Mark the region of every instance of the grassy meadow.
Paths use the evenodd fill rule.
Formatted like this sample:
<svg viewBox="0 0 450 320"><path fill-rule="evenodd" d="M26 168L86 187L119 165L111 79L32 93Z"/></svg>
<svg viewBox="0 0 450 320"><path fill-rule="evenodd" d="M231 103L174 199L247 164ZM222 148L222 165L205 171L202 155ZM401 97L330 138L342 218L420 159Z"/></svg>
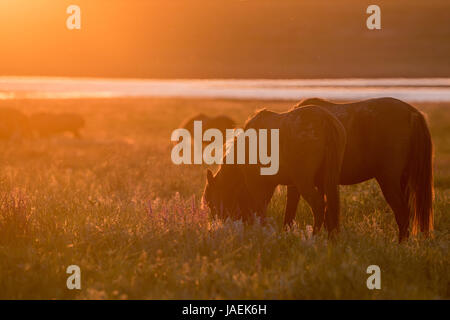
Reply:
<svg viewBox="0 0 450 320"><path fill-rule="evenodd" d="M341 188L342 229L336 244L329 244L324 231L317 237L311 237L312 213L303 200L298 209L295 226L289 231L283 231L282 223L285 201L285 189L279 187L270 205L268 225L245 225L240 222L213 220L199 204L205 180L206 165L177 166L172 164L170 134L183 119L197 112L229 115L242 124L254 110L264 106L277 110L286 110L294 102L178 99L82 99L78 100L18 100L0 101L0 106L17 108L28 114L39 111L79 113L86 118L86 127L81 140L68 136L18 141L0 141L0 299L387 299L450 299L450 214L450 104L414 104L427 114L435 146L435 237L431 239L414 238L401 245L397 244L397 224L375 181ZM66 267L74 264L81 267L81 290L67 290L66 285ZM381 268L381 290L367 290L367 266L376 264Z"/></svg>

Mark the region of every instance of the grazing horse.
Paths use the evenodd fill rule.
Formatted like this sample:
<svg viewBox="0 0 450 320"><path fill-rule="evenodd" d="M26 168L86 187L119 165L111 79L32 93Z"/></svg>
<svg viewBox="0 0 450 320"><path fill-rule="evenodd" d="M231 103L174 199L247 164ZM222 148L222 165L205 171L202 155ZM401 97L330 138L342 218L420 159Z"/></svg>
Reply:
<svg viewBox="0 0 450 320"><path fill-rule="evenodd" d="M29 118L24 114L20 111L12 108L0 108L0 140L7 140L16 137L31 137L31 132Z"/></svg>
<svg viewBox="0 0 450 320"><path fill-rule="evenodd" d="M311 207L314 213L314 226L316 230L324 221L330 237L339 230L339 185L340 170L346 143L346 133L341 123L329 112L321 108L313 106L308 106L282 113L277 113L264 110L260 111L246 123L245 130L254 129L279 129L279 171L273 175L260 175L261 164L227 164L223 163L214 177L209 169L203 198L212 212L224 217L232 215L245 218L254 212L264 219L267 207L277 185L292 185L304 197ZM325 217L325 203L323 194L326 196L328 206ZM230 147L236 147L236 138Z"/></svg>
<svg viewBox="0 0 450 320"><path fill-rule="evenodd" d="M37 113L30 116L30 121L32 129L41 137L48 137L62 133L67 132L71 132L75 138L80 138L80 131L85 125L85 120L81 115L70 113L53 114L49 113Z"/></svg>
<svg viewBox="0 0 450 320"><path fill-rule="evenodd" d="M193 136L194 132L194 121L202 121L202 127L203 131L205 131L212 128L220 130L225 137L226 129L233 129L235 126L235 122L230 118L226 116L221 115L214 117L210 117L204 114L200 113L200 114L195 115L188 119L183 122L180 126L180 128L187 129Z"/></svg>
<svg viewBox="0 0 450 320"><path fill-rule="evenodd" d="M338 104L317 98L312 98L300 102L295 106L300 110L314 104L326 109L336 117L344 125L347 135L347 142L341 170L340 184L347 185L359 183L372 178L376 179L387 202L393 210L399 230L399 242L408 238L410 218L413 217L412 233L416 234L419 229L427 235L433 228L433 212L432 208L433 192L433 146L429 130L424 117L418 110L406 103L393 98L383 98L371 99L352 103ZM291 224L294 218L301 191L294 186L288 186L285 219L285 224Z"/></svg>

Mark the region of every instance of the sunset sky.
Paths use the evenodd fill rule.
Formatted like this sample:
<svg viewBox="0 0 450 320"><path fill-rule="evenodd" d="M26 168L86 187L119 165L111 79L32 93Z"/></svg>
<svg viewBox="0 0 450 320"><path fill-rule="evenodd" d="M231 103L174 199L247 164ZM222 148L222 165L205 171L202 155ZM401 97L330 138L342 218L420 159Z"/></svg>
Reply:
<svg viewBox="0 0 450 320"><path fill-rule="evenodd" d="M250 0L246 1L230 0L207 1L153 0L0 0L0 75L28 75L163 78L300 78L323 77L449 76L450 33L448 1L440 0L378 1L382 11L382 31L369 31L365 25L368 1L344 0L292 1ZM71 4L80 5L82 15L82 29L69 31L66 27L66 8Z"/></svg>

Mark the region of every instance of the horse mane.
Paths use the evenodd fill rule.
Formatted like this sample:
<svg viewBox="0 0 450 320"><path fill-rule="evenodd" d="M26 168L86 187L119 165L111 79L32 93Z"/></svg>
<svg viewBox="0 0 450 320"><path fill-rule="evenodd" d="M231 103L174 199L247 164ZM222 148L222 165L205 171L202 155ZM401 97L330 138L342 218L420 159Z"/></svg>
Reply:
<svg viewBox="0 0 450 320"><path fill-rule="evenodd" d="M249 124L255 122L253 121L257 121L271 112L265 108L261 108L261 109L256 110L253 114L248 117L244 125L244 129L236 134L236 131L233 137L233 138L226 140L224 144L225 150L223 158L223 163L225 163L225 159L226 157L229 153L232 147L233 148L234 148L235 142L238 138L240 135L244 134L244 132L248 127Z"/></svg>
<svg viewBox="0 0 450 320"><path fill-rule="evenodd" d="M266 109L266 108L262 108L255 111L254 114L249 116L244 125L244 128L247 129L249 124L256 121L260 120L262 117L266 116L272 112Z"/></svg>
<svg viewBox="0 0 450 320"><path fill-rule="evenodd" d="M249 125L252 123L254 124L257 121L259 121L264 117L268 115L273 113L273 112L266 109L267 108L262 108L257 110L253 113L254 114L249 116L244 125L244 129L236 133L236 131L234 135L231 139L227 139L224 143L224 148L225 150L223 158L223 163L225 163L226 156L228 155L231 149L235 147L235 142L241 134L242 135L247 130Z"/></svg>
<svg viewBox="0 0 450 320"><path fill-rule="evenodd" d="M222 158L222 163L226 163L226 158L228 154L229 154L231 149L234 148L234 144L237 138L237 136L234 136L234 137L225 141L224 145L225 151ZM241 132L237 134L240 135L241 133Z"/></svg>

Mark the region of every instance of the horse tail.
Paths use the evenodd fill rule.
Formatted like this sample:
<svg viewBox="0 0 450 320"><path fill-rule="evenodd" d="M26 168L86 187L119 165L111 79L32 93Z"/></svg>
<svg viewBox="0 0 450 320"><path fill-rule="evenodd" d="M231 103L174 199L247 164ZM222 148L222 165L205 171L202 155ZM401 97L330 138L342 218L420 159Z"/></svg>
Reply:
<svg viewBox="0 0 450 320"><path fill-rule="evenodd" d="M339 192L339 188L341 168L343 160L346 142L346 132L343 126L333 115L329 114L327 118L327 124L326 128L327 132L326 138L323 176L324 196L326 201L325 220L325 224L330 236L334 230L339 231L340 203Z"/></svg>
<svg viewBox="0 0 450 320"><path fill-rule="evenodd" d="M410 157L411 161L408 166L406 172L407 181L406 182L406 195L413 219L412 226L412 235L417 234L419 229L427 235L433 230L433 211L432 204L434 196L433 185L433 144L431 139L431 135L424 116L420 112L413 113L412 124L412 131L410 151Z"/></svg>

